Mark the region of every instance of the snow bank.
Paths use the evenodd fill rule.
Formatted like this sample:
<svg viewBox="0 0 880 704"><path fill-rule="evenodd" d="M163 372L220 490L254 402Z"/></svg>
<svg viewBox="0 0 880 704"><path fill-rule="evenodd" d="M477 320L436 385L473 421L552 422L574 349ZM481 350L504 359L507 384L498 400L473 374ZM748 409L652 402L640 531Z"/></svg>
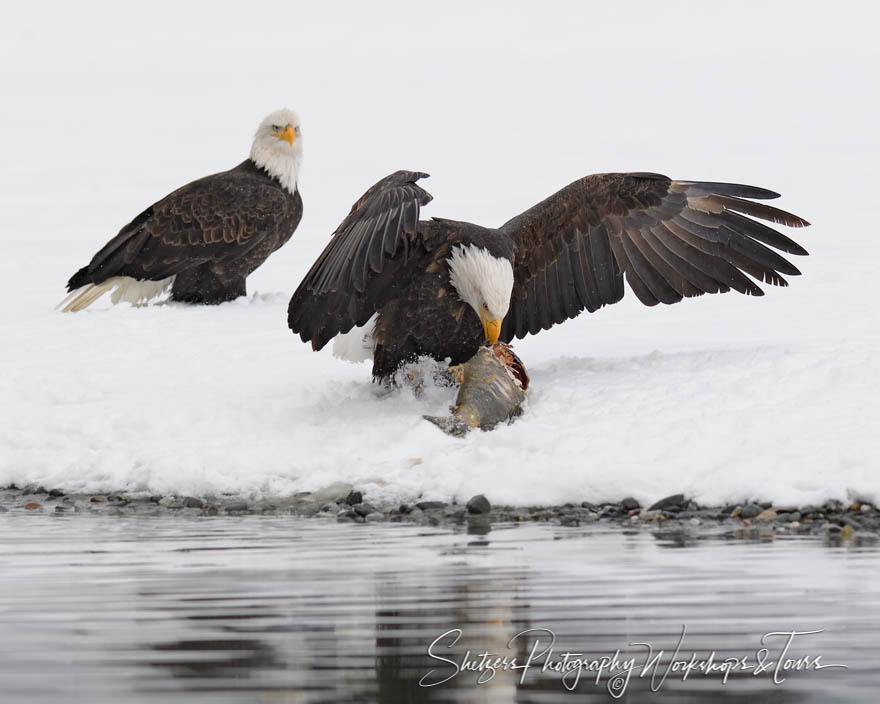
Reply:
<svg viewBox="0 0 880 704"><path fill-rule="evenodd" d="M0 381L0 483L34 483L82 491L121 490L187 494L282 494L346 480L366 490L370 498L464 499L483 492L494 502L528 504L637 497L643 503L680 490L707 504L758 497L791 504L854 496L880 502L878 415L880 375L875 234L871 228L878 149L872 121L880 101L872 86L879 58L870 36L837 41L820 6L797 4L798 32L786 31L789 12L732 11L722 18L672 10L655 32L652 5L650 29L611 8L573 22L586 8L576 2L532 17L503 8L467 22L454 6L442 21L408 3L405 17L420 30L397 49L380 17L362 14L356 39L341 30L340 19L317 7L296 10L296 23L273 15L278 34L248 31L256 19L213 12L202 43L144 17L88 28L88 38L41 29L37 10L23 10L5 33L0 78L16 108L3 114L0 138L9 168L0 173L2 374ZM812 252L791 287L755 300L730 293L647 310L630 293L622 303L517 343L533 381L525 415L511 426L458 439L445 436L420 416L444 413L455 391L436 388L418 400L406 391L383 396L369 383L369 368L312 352L285 329L288 296L351 204L368 185L395 168L427 169L435 199L424 214L500 223L578 176L602 170L657 170L682 178L742 181L783 191L782 205L815 222L793 235ZM96 306L72 316L53 311L68 276L147 203L193 177L232 166L244 157L258 119L285 102L304 114L304 221L291 243L250 278L251 297L215 308ZM279 86L277 68L291 65L295 84ZM625 54L610 66L602 53L620 46ZM455 99L414 111L433 95ZM847 22L847 32L864 32L871 22ZM395 76L383 90L370 77ZM705 28L714 39L693 42Z"/></svg>

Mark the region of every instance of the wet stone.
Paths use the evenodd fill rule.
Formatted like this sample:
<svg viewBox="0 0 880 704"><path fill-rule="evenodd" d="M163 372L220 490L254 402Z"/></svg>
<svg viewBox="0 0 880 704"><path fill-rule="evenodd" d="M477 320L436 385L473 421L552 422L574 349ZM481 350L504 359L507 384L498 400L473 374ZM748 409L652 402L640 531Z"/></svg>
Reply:
<svg viewBox="0 0 880 704"><path fill-rule="evenodd" d="M436 509L442 509L447 506L447 502L437 501L424 501L416 503L417 508L421 509L422 511Z"/></svg>
<svg viewBox="0 0 880 704"><path fill-rule="evenodd" d="M771 508L767 508L760 513L756 516L756 520L761 521L771 521L776 519L777 515L776 511Z"/></svg>
<svg viewBox="0 0 880 704"><path fill-rule="evenodd" d="M355 490L351 490L345 499L345 503L352 506L363 503L363 495L361 491Z"/></svg>
<svg viewBox="0 0 880 704"><path fill-rule="evenodd" d="M352 507L354 511L357 515L363 516L367 516L369 514L377 512L377 509L369 503L358 503Z"/></svg>
<svg viewBox="0 0 880 704"><path fill-rule="evenodd" d="M95 495L90 498L90 502L93 503L102 503L107 502L107 497L103 495Z"/></svg>
<svg viewBox="0 0 880 704"><path fill-rule="evenodd" d="M745 519L749 519L753 518L757 516L761 513L762 509L760 505L753 503L747 503L742 509L741 513L741 517Z"/></svg>
<svg viewBox="0 0 880 704"><path fill-rule="evenodd" d="M183 501L184 507L189 508L202 508L204 505L204 501L198 498L194 497L185 497Z"/></svg>
<svg viewBox="0 0 880 704"><path fill-rule="evenodd" d="M65 496L65 492L59 489L53 489L48 492L49 497L50 496L55 498Z"/></svg>
<svg viewBox="0 0 880 704"><path fill-rule="evenodd" d="M488 514L491 510L491 505L487 498L482 493L474 496L467 502L466 507L467 511L472 514Z"/></svg>
<svg viewBox="0 0 880 704"><path fill-rule="evenodd" d="M248 506L247 502L241 501L233 502L225 506L227 513L246 512L248 510Z"/></svg>
<svg viewBox="0 0 880 704"><path fill-rule="evenodd" d="M42 505L40 503L33 501L26 503L24 507L27 510L37 510L42 508Z"/></svg>
<svg viewBox="0 0 880 704"><path fill-rule="evenodd" d="M660 510L670 512L676 512L681 511L685 503L685 498L683 494L674 494L659 500L649 507L649 511Z"/></svg>
<svg viewBox="0 0 880 704"><path fill-rule="evenodd" d="M621 505L625 510L630 511L640 508L640 504L635 498L631 497L626 497L621 501Z"/></svg>

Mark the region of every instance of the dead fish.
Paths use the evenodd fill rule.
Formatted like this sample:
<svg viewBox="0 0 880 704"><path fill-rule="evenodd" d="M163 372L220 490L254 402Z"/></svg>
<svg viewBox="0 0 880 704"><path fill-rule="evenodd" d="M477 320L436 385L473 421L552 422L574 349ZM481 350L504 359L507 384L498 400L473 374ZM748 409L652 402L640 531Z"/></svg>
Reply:
<svg viewBox="0 0 880 704"><path fill-rule="evenodd" d="M521 361L512 351L508 345L498 344L491 347L481 347L469 361L452 370L461 383L455 406L450 409L452 415L444 417L424 415L425 419L431 421L447 433L462 438L471 428L491 429L501 422L510 421L522 413L521 406L525 398L525 390L528 385L528 377Z"/></svg>

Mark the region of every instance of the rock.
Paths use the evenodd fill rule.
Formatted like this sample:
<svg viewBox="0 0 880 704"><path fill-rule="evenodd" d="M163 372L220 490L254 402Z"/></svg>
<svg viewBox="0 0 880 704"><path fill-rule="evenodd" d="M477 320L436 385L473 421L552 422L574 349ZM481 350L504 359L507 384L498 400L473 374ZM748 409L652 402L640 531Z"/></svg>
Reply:
<svg viewBox="0 0 880 704"><path fill-rule="evenodd" d="M211 505L202 509L201 515L206 516L218 516L218 509L216 505Z"/></svg>
<svg viewBox="0 0 880 704"><path fill-rule="evenodd" d="M355 513L360 516L365 517L372 513L376 513L377 509L369 503L358 503L352 507Z"/></svg>
<svg viewBox="0 0 880 704"><path fill-rule="evenodd" d="M330 502L325 504L320 508L321 512L338 513L340 508L336 502Z"/></svg>
<svg viewBox="0 0 880 704"><path fill-rule="evenodd" d="M95 495L90 498L90 502L93 503L102 503L107 502L107 497L103 495Z"/></svg>
<svg viewBox="0 0 880 704"><path fill-rule="evenodd" d="M353 488L351 484L344 482L335 482L312 493L312 499L322 504L330 502L336 503L340 503L344 502L347 496L352 492Z"/></svg>
<svg viewBox="0 0 880 704"><path fill-rule="evenodd" d="M35 501L31 501L27 503L26 503L24 507L27 510L37 510L42 508L41 504Z"/></svg>
<svg viewBox="0 0 880 704"><path fill-rule="evenodd" d="M741 513L741 517L745 519L749 519L753 518L757 516L761 513L762 509L759 504L751 503L747 503L742 509Z"/></svg>
<svg viewBox="0 0 880 704"><path fill-rule="evenodd" d="M698 518L694 517L689 519L689 521L688 521L690 525L697 526L701 524L701 520Z"/></svg>
<svg viewBox="0 0 880 704"><path fill-rule="evenodd" d="M8 508L4 506L0 505L0 513L3 513L8 512Z"/></svg>
<svg viewBox="0 0 880 704"><path fill-rule="evenodd" d="M175 503L176 498L172 496L162 496L157 503L161 506L168 507Z"/></svg>
<svg viewBox="0 0 880 704"><path fill-rule="evenodd" d="M731 510L728 514L731 518L738 518L742 517L743 511L743 507L738 505Z"/></svg>
<svg viewBox="0 0 880 704"><path fill-rule="evenodd" d="M631 497L626 497L620 502L622 507L627 511L632 511L632 510L641 508L640 503L635 498Z"/></svg>
<svg viewBox="0 0 880 704"><path fill-rule="evenodd" d="M342 511L337 517L337 522L342 523L349 523L354 522L358 515L351 511Z"/></svg>
<svg viewBox="0 0 880 704"><path fill-rule="evenodd" d="M401 515L405 515L412 511L412 507L409 505L405 503L404 503L399 506L398 510Z"/></svg>
<svg viewBox="0 0 880 704"><path fill-rule="evenodd" d="M771 508L773 504L769 501L765 501L763 502L758 502L758 506L759 504L763 510L765 510Z"/></svg>
<svg viewBox="0 0 880 704"><path fill-rule="evenodd" d="M643 510L640 515L641 520L648 521L661 521L666 519L666 515L664 511L658 510L649 509L647 510Z"/></svg>
<svg viewBox="0 0 880 704"><path fill-rule="evenodd" d="M865 503L863 503L860 508L860 512L863 513L868 513L874 510L874 507L869 504Z"/></svg>
<svg viewBox="0 0 880 704"><path fill-rule="evenodd" d="M587 514L587 518L590 520L596 520L599 518L599 514L597 512L593 511L589 511Z"/></svg>
<svg viewBox="0 0 880 704"><path fill-rule="evenodd" d="M345 503L352 506L363 503L363 495L361 491L355 490L351 490L345 499Z"/></svg>
<svg viewBox="0 0 880 704"><path fill-rule="evenodd" d="M767 508L760 513L754 518L759 521L771 521L776 519L777 515L776 511L771 508Z"/></svg>
<svg viewBox="0 0 880 704"><path fill-rule="evenodd" d="M789 523L790 527L790 528L795 529L800 528L802 524L798 521L793 521Z"/></svg>
<svg viewBox="0 0 880 704"><path fill-rule="evenodd" d="M65 492L59 489L53 489L48 492L49 497L56 497L54 498L65 496Z"/></svg>
<svg viewBox="0 0 880 704"><path fill-rule="evenodd" d="M846 526L848 526L856 530L864 528L858 521L850 517L846 516L843 516L838 520Z"/></svg>
<svg viewBox="0 0 880 704"><path fill-rule="evenodd" d="M447 506L447 502L437 501L424 501L416 503L417 508L421 509L422 511L434 509L442 509Z"/></svg>
<svg viewBox="0 0 880 704"><path fill-rule="evenodd" d="M572 516L566 516L561 519L560 525L570 527L576 527L580 525L580 521L576 517Z"/></svg>
<svg viewBox="0 0 880 704"><path fill-rule="evenodd" d="M685 502L685 498L683 494L674 494L661 499L650 506L648 510L652 511L659 510L657 511L677 512L681 511Z"/></svg>
<svg viewBox="0 0 880 704"><path fill-rule="evenodd" d="M63 513L67 512L71 510L70 507L66 507L58 505L57 504L54 508L54 512L57 514Z"/></svg>
<svg viewBox="0 0 880 704"><path fill-rule="evenodd" d="M840 536L845 539L848 539L852 537L855 531L851 525L845 525L840 531Z"/></svg>
<svg viewBox="0 0 880 704"><path fill-rule="evenodd" d="M472 497L466 504L467 511L472 514L488 514L491 510L491 505L487 498L482 494L479 494Z"/></svg>
<svg viewBox="0 0 880 704"><path fill-rule="evenodd" d="M782 522L799 522L802 516L799 511L787 512L783 512L777 509L778 520Z"/></svg>
<svg viewBox="0 0 880 704"><path fill-rule="evenodd" d="M204 501L198 498L194 497L185 497L183 501L184 507L189 508L202 508L204 505Z"/></svg>
<svg viewBox="0 0 880 704"><path fill-rule="evenodd" d="M379 522L383 522L384 518L383 514L379 512L373 512L368 514L364 518L365 522L370 523Z"/></svg>
<svg viewBox="0 0 880 704"><path fill-rule="evenodd" d="M596 505L592 503L587 501L583 501L580 506L587 509L591 511L598 511L598 509Z"/></svg>
<svg viewBox="0 0 880 704"><path fill-rule="evenodd" d="M235 501L237 502L232 502L226 505L225 509L227 513L241 512L245 512L248 510L248 506L247 502L243 501Z"/></svg>

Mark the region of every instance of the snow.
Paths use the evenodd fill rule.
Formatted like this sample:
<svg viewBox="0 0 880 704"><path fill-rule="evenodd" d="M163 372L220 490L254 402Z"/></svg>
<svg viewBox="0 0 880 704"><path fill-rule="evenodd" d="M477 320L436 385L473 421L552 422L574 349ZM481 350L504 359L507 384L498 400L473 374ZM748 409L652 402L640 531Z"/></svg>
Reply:
<svg viewBox="0 0 880 704"><path fill-rule="evenodd" d="M878 411L880 383L875 216L878 51L870 6L844 3L749 3L729 10L703 3L663 6L647 2L602 7L575 2L540 6L446 3L441 17L424 4L337 7L249 3L247 9L151 4L149 8L55 6L48 24L44 9L19 4L0 28L0 83L6 108L0 117L2 241L0 483L34 483L82 491L123 490L157 493L269 495L316 489L338 480L353 483L375 501L419 497L450 500L484 492L495 503L542 504L635 497L643 502L681 491L710 504L756 497L791 504L857 497L880 502ZM384 395L369 383L369 367L313 352L286 329L286 304L294 288L354 200L377 179L398 168L426 170L435 200L422 213L497 225L578 177L600 171L651 170L681 178L749 182L783 192L779 205L815 223L791 234L811 252L789 287L761 297L709 296L670 307L644 308L633 297L516 344L533 380L525 415L513 425L459 439L445 436L420 416L445 413L455 391L433 388L420 399L405 391ZM217 307L96 305L81 314L56 312L66 279L140 209L186 181L240 162L261 117L284 103L302 114L305 152L301 180L306 214L292 241L249 278L250 297Z"/></svg>

